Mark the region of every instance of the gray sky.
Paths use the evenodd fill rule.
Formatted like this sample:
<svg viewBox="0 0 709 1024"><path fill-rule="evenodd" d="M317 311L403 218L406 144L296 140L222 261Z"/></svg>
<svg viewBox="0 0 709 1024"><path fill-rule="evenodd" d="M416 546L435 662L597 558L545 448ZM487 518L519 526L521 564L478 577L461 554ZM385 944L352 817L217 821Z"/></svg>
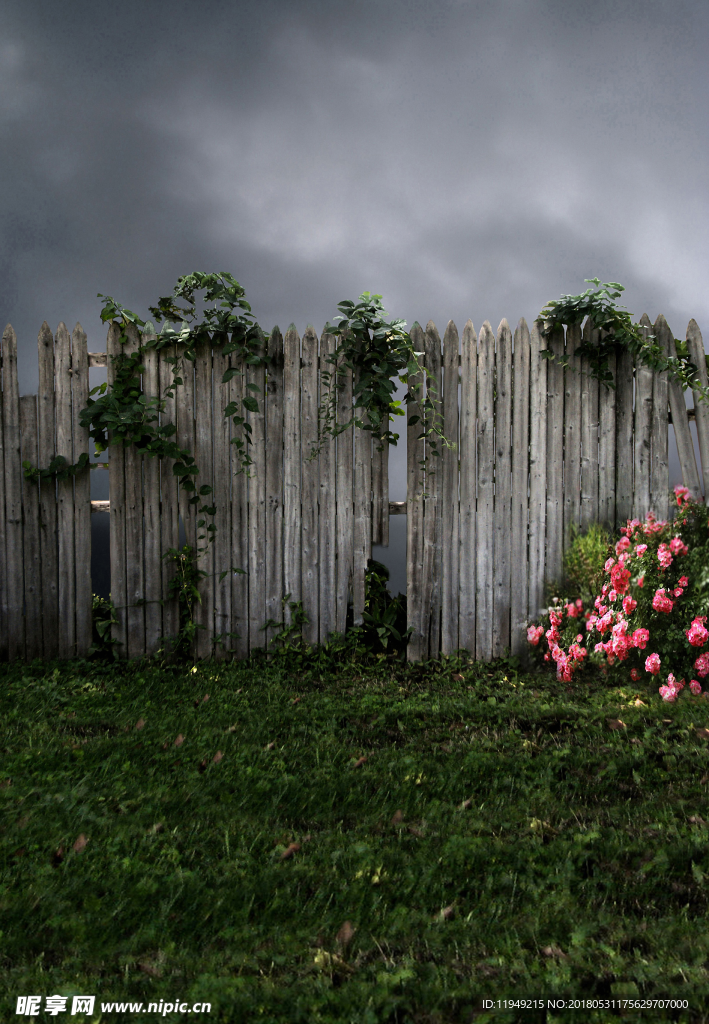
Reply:
<svg viewBox="0 0 709 1024"><path fill-rule="evenodd" d="M368 290L382 295L389 318L436 323L442 337L449 318L461 333L466 322L532 321L548 300L585 290L585 277L624 284L623 303L634 317L665 315L676 337L683 338L691 317L709 334L706 96L709 6L696 0L580 3L576 0L363 0L147 3L11 0L0 7L0 166L0 319L18 332L20 394L37 392L37 335L42 322L83 324L92 351L105 351L106 326L100 323L101 291L142 316L184 273L227 270L240 282L263 329L322 327L338 314L337 303ZM392 570L391 591L405 590L405 517L393 517L390 552L374 551ZM390 500L405 499L405 430L390 457ZM108 498L106 473L94 472L92 498ZM93 370L90 385L105 381L105 371Z"/></svg>

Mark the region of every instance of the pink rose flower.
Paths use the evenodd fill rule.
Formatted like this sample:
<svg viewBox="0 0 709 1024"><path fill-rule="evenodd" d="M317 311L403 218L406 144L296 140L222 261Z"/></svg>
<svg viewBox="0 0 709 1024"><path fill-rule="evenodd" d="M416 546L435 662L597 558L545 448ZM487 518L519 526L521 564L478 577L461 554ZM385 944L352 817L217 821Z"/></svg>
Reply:
<svg viewBox="0 0 709 1024"><path fill-rule="evenodd" d="M675 555L686 555L688 552L688 548L678 536L675 536L670 542L670 551Z"/></svg>
<svg viewBox="0 0 709 1024"><path fill-rule="evenodd" d="M666 543L661 543L658 549L658 560L662 568L668 568L673 559Z"/></svg>
<svg viewBox="0 0 709 1024"><path fill-rule="evenodd" d="M704 627L703 622L707 620L705 616L700 618L695 618L692 622L689 629L684 632L688 640L691 645L697 647L703 647L709 637L709 631Z"/></svg>
<svg viewBox="0 0 709 1024"><path fill-rule="evenodd" d="M648 545L643 543L638 545L635 550L636 556L641 558L647 549Z"/></svg>
<svg viewBox="0 0 709 1024"><path fill-rule="evenodd" d="M673 603L665 594L664 588L660 588L656 592L653 598L652 606L654 610L668 614L673 610Z"/></svg>
<svg viewBox="0 0 709 1024"><path fill-rule="evenodd" d="M640 675L637 669L633 668L630 672L630 677L632 681L636 682L640 679Z"/></svg>
<svg viewBox="0 0 709 1024"><path fill-rule="evenodd" d="M659 656L657 653L653 653L645 660L645 667L646 671L656 675L660 672L661 661Z"/></svg>
<svg viewBox="0 0 709 1024"><path fill-rule="evenodd" d="M682 576L678 581L678 586L684 588L688 587L689 582L686 576Z"/></svg>
<svg viewBox="0 0 709 1024"><path fill-rule="evenodd" d="M542 625L536 626L533 625L528 628L527 633L528 640L530 644L537 646L541 637L544 633L544 629Z"/></svg>
<svg viewBox="0 0 709 1024"><path fill-rule="evenodd" d="M638 649L644 650L649 639L649 631L645 628L640 628L635 630L632 636L633 644Z"/></svg>
<svg viewBox="0 0 709 1024"><path fill-rule="evenodd" d="M637 581L637 585L641 588L645 587L644 586L644 576L640 576Z"/></svg>
<svg viewBox="0 0 709 1024"><path fill-rule="evenodd" d="M611 572L611 580L614 588L617 594L624 594L627 590L631 575L630 571L622 566L618 565L613 568Z"/></svg>
<svg viewBox="0 0 709 1024"><path fill-rule="evenodd" d="M701 678L705 678L709 673L709 652L704 652L696 659L694 667Z"/></svg>
<svg viewBox="0 0 709 1024"><path fill-rule="evenodd" d="M692 679L689 685L691 692L697 697L701 692L701 687L700 683L696 680Z"/></svg>
<svg viewBox="0 0 709 1024"><path fill-rule="evenodd" d="M623 609L626 615L630 614L634 611L637 606L637 601L629 595L626 595L624 598L622 603Z"/></svg>

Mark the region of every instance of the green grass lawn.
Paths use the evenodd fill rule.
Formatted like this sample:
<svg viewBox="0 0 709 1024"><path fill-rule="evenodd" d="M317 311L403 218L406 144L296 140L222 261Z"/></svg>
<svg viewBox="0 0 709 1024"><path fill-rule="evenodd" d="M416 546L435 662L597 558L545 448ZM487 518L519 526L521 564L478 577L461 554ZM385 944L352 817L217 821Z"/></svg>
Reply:
<svg viewBox="0 0 709 1024"><path fill-rule="evenodd" d="M551 674L518 672L508 661L474 665L465 657L409 667L394 659L307 669L290 656L271 662L212 662L162 669L143 663L40 662L0 666L2 709L0 955L0 1021L14 1020L18 995L42 995L40 1020L138 1021L164 1016L101 1010L101 1001L211 1003L209 1014L167 1013L170 1021L377 1022L709 1020L708 840L709 702L684 693L675 706L661 702L655 685L612 689L597 673L564 685ZM615 1004L615 1009L485 1011L484 1000L571 1000L575 997ZM95 994L94 1016L45 1015L44 997ZM685 1010L618 1010L623 999L686 999Z"/></svg>

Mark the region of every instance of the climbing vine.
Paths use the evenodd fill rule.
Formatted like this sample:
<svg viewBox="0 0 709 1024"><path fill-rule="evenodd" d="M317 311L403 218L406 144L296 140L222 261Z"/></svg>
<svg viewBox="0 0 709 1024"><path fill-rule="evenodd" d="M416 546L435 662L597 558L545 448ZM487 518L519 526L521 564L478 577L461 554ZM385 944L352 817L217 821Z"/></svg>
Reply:
<svg viewBox="0 0 709 1024"><path fill-rule="evenodd" d="M666 357L653 334L645 335L639 325L633 324L629 313L620 311L613 302L626 289L616 282L601 284L598 278L584 280L597 287L575 296L562 295L560 299L549 301L536 319L546 324L540 333L547 337L559 326L580 325L588 315L594 328L600 329L596 341L583 339L576 351L577 358L588 357L590 367L589 375L611 389L616 389L608 362L617 345L624 346L647 366L659 372L667 370L683 389L693 388L702 400L709 403L709 387L702 386L697 376L698 368L690 359L687 342L674 339L678 357ZM567 368L569 364L568 356L556 360L553 351L545 350L542 356ZM709 356L705 355L706 363L709 369ZM602 331L609 332L602 338Z"/></svg>
<svg viewBox="0 0 709 1024"><path fill-rule="evenodd" d="M267 358L258 354L262 340L270 339L255 322L243 288L230 274L195 273L179 278L171 296L158 299L158 306L148 308L156 323L165 322L158 334L152 321L146 322L108 296L97 295L105 300L100 320L120 326L119 345L128 343L127 327L132 324L142 336L137 350L128 355L123 351L112 357L114 375L111 388L105 383L91 390L86 408L80 411L79 422L94 440L97 455L108 448L107 431L112 431L111 445L136 446L138 452L150 458L172 458L181 489L192 493L199 470L191 453L168 439L177 432L174 424L157 427L158 413L165 409L164 400L154 396L148 399L141 391L140 374L145 373L144 353L174 344L183 349L180 356L165 357L172 366L173 380L164 395L174 397L176 387L184 384L184 361L196 362L195 345L208 340L226 355L236 352L240 361L253 366L267 365ZM318 430L318 445L307 461L317 458L326 433L334 437L352 425L372 431L382 452L384 441L395 445L399 436L381 427L385 415L406 415L389 396L395 387L388 377L405 368L398 380L407 384L410 375L422 372L422 380L412 385L412 393L423 385L423 371L409 335L402 328L404 321L385 322L380 296L364 292L358 304L339 302L341 325L326 324L326 331L343 339L328 361L336 365L337 383L333 389L333 373L321 372L329 391L328 401L322 404L323 421ZM178 574L170 585L181 601L181 625L176 648L185 647L199 627L192 614L194 600L201 601L196 582L210 574L194 568L195 551L186 544L181 552L171 547L162 557L177 562ZM333 429L331 412L346 368L361 372L354 392L356 407L369 414L369 425L353 414L352 420ZM90 465L87 451L71 466L64 456L56 456L44 470L22 461L27 481L48 478L68 479ZM234 401L229 403L223 413L244 430L245 438L231 438L238 452L240 467L235 476L254 463L247 452L252 429ZM206 531L196 539L212 542L217 529L213 521L217 508L205 502L213 488L205 484L188 501L198 506L201 496L205 501L197 511L213 518L209 526L205 517L197 521L197 527ZM418 439L436 432L448 447L456 448L443 434L428 415L434 406L429 393L423 404L423 432ZM195 325L195 290L205 290L205 302L220 301L220 307L205 308L203 321ZM108 621L102 619L101 641L105 642L115 606L109 601ZM257 399L247 395L241 402L247 411L259 412ZM244 371L232 366L222 377L223 384ZM233 566L221 571L220 582L230 571L244 574L245 570ZM427 374L428 391L437 394L435 378ZM428 442L434 455L440 455L433 437ZM260 393L260 387L249 382L247 389ZM176 305L178 297L185 300L189 308ZM421 417L413 416L408 422L415 424ZM404 402L417 401L408 393ZM213 638L220 643L228 633Z"/></svg>

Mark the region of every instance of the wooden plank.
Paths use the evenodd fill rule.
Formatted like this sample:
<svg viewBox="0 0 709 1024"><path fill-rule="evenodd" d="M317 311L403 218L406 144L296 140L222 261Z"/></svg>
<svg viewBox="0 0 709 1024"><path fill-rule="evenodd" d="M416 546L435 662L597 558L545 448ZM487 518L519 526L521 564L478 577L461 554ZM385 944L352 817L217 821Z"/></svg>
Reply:
<svg viewBox="0 0 709 1024"><path fill-rule="evenodd" d="M651 454L653 407L653 379L655 372L639 360L636 362L635 379L635 401L633 442L634 466L633 517L644 519L650 510L651 504ZM639 329L646 337L653 330L646 312L639 321Z"/></svg>
<svg viewBox="0 0 709 1024"><path fill-rule="evenodd" d="M319 644L324 644L336 629L337 544L336 497L336 437L322 437L323 443L320 456L319 512L319 539L320 561L319 565L320 619ZM328 397L327 379L323 380L323 372L333 373L333 365L327 362L327 357L335 352L337 337L323 331L320 341L320 362L319 403L324 406ZM334 418L329 425L334 428L336 424ZM325 421L320 420L321 432ZM388 499L386 521L388 525Z"/></svg>
<svg viewBox="0 0 709 1024"><path fill-rule="evenodd" d="M145 575L144 594L146 602L145 609L145 654L152 658L160 647L162 629L162 572L161 555L162 551L160 489L160 462L158 457L145 454L143 458L144 510L144 543ZM153 348L145 351L141 360L146 372L142 375L143 395L148 400L160 396L159 363L157 351ZM155 421L147 425L153 431L159 424L159 413L152 411L149 418L155 417ZM155 334L144 334L141 339L143 344L155 338Z"/></svg>
<svg viewBox="0 0 709 1024"><path fill-rule="evenodd" d="M529 572L528 621L536 623L539 617L543 614L546 546L546 472L547 450L547 374L549 363L542 355L548 346L548 339L541 334L540 323L536 320L532 326L530 344L530 487L529 508Z"/></svg>
<svg viewBox="0 0 709 1024"><path fill-rule="evenodd" d="M301 422L302 456L301 527L302 565L301 586L303 608L307 621L303 624L302 636L309 646L317 646L319 633L319 529L318 518L319 458L308 461L317 444L318 410L318 337L312 326L308 325L302 339L301 381Z"/></svg>
<svg viewBox="0 0 709 1024"><path fill-rule="evenodd" d="M586 356L580 361L581 417L581 480L580 525L582 533L586 532L590 526L599 520L599 380L591 377L592 361ZM583 340L587 343L598 337L598 329L592 330L592 320L587 317L583 332Z"/></svg>
<svg viewBox="0 0 709 1024"><path fill-rule="evenodd" d="M477 545L476 514L477 508L476 497L477 377L477 336L472 322L469 318L465 325L461 341L461 399L460 422L460 479L459 550L459 649L465 650L473 660L476 656L476 559Z"/></svg>
<svg viewBox="0 0 709 1024"><path fill-rule="evenodd" d="M441 633L441 653L445 656L453 656L458 649L459 637L458 619L459 611L459 465L460 461L458 392L459 388L459 336L455 323L449 319L443 341L443 378L439 385L443 390L443 430L445 437L456 444L456 449L441 446L442 505L441 512L441 536L443 540L441 554L441 594L442 610Z"/></svg>
<svg viewBox="0 0 709 1024"><path fill-rule="evenodd" d="M583 378L579 375L580 361L576 353L581 341L581 325L569 325L566 334L566 356L568 360L568 367L565 371L564 426L564 465L563 488L564 552L570 547L572 523L578 528L580 522L581 492L581 387Z"/></svg>
<svg viewBox="0 0 709 1024"><path fill-rule="evenodd" d="M19 395L17 372L17 342L14 330L8 324L3 335L3 409L4 431L6 563L8 584L6 622L8 634L8 657L10 662L23 659L25 641L23 607L23 560L21 499L22 495L22 480Z"/></svg>
<svg viewBox="0 0 709 1024"><path fill-rule="evenodd" d="M58 567L56 476L40 480L40 517L41 585L43 629L43 657L48 660L58 657L59 643ZM48 323L44 320L38 336L39 385L38 390L38 464L41 469L48 468L55 455L54 339Z"/></svg>
<svg viewBox="0 0 709 1024"><path fill-rule="evenodd" d="M180 450L187 451L198 467L195 458L195 432L194 401L195 395L194 372L195 363L186 356L184 344L178 347L178 372L176 376L182 383L177 385L175 394L177 418L177 429L176 442ZM194 486L194 490L190 490L180 485L178 480L178 494L179 512L183 527L185 539L185 547L192 548L192 555L196 556L198 544L196 526L198 517L196 510L202 502L199 498L198 476L190 475L189 480ZM185 648L187 656L196 660L197 643L196 638ZM199 606L195 598L192 610L193 619L198 622ZM192 499L197 498L196 504Z"/></svg>
<svg viewBox="0 0 709 1024"><path fill-rule="evenodd" d="M127 657L132 660L142 658L145 654L145 608L143 603L145 596L143 499L143 484L142 480L143 458L135 444L132 443L124 448L125 481L126 589L127 611ZM127 341L124 346L124 355L129 356L138 350L140 342L138 329L131 323L126 329Z"/></svg>
<svg viewBox="0 0 709 1024"><path fill-rule="evenodd" d="M223 414L229 403L229 384L221 382L229 365L229 356L224 354L224 349L229 337L224 335L214 344L212 353L214 408L213 437L213 458L214 466L212 504L216 507L214 541L214 634L221 636L221 643L215 645L212 652L216 660L222 661L227 659L227 654L232 648L232 639L225 635L231 631L231 542L230 445L229 418ZM228 572L220 582L220 576L223 571Z"/></svg>
<svg viewBox="0 0 709 1024"><path fill-rule="evenodd" d="M547 434L546 531L547 543L545 577L545 601L548 596L549 588L560 581L563 571L563 442L564 420L564 369L559 363L565 352L563 328L557 328L548 339L548 346L555 356L555 360L549 362L547 373Z"/></svg>
<svg viewBox="0 0 709 1024"><path fill-rule="evenodd" d="M178 477L173 471L176 459L163 456L160 461L161 503L161 552L162 634L165 650L168 657L174 650L174 642L180 627L179 596L169 589L178 574L177 565L173 559L163 557L170 548L179 549L179 522ZM159 415L160 427L177 426L177 417L175 392L167 393L173 382L173 367L177 365L167 360L176 358L177 348L174 343L161 349L158 358L158 369L160 393L164 406ZM176 444L176 432L165 439Z"/></svg>
<svg viewBox="0 0 709 1024"><path fill-rule="evenodd" d="M337 556L336 632L346 634L348 607L352 599L354 558L353 473L353 427L349 426L336 437L337 462L336 505ZM343 368L343 374L335 378L335 383L343 386L337 391L336 406L337 426L347 424L353 417L353 370ZM338 345L346 342L351 335L347 330L339 339ZM338 358L341 367L343 360L342 353Z"/></svg>
<svg viewBox="0 0 709 1024"><path fill-rule="evenodd" d="M622 346L616 345L616 367L615 420L616 435L615 444L615 519L611 526L612 531L623 524L632 516L633 502L633 480L634 462L633 429L634 366L632 353Z"/></svg>
<svg viewBox="0 0 709 1024"><path fill-rule="evenodd" d="M495 363L495 414L494 466L495 484L493 530L494 561L492 573L493 587L492 658L502 657L510 646L511 552L512 508L511 450L512 434L512 334L507 320L503 319L498 327Z"/></svg>
<svg viewBox="0 0 709 1024"><path fill-rule="evenodd" d="M598 515L600 524L610 531L615 530L616 514L616 414L617 392L617 351L612 351L608 358L608 367L615 388L611 388L599 382L599 493ZM601 338L605 338L609 332L601 331Z"/></svg>
<svg viewBox="0 0 709 1024"><path fill-rule="evenodd" d="M693 393L695 415L703 480L704 497L705 503L709 504L709 407L705 400L700 400ZM689 358L697 366L698 372L695 379L703 386L707 386L708 378L703 340L699 327L695 320L691 319L688 325L686 335Z"/></svg>
<svg viewBox="0 0 709 1024"><path fill-rule="evenodd" d="M423 638L422 659L438 659L440 655L440 632L442 555L441 538L442 494L441 451L443 447L440 437L430 433L425 440L426 463L425 474L425 490L430 496L424 500L424 532L422 594L422 624ZM435 324L429 320L426 330L425 343L426 393L434 407L428 411L429 427L435 423L440 426L441 420L433 417L441 413L442 404L441 355L441 340ZM428 390L428 374L436 380L435 390ZM436 439L438 455L434 454L430 440L431 436Z"/></svg>
<svg viewBox="0 0 709 1024"><path fill-rule="evenodd" d="M478 368L477 481L477 564L476 595L476 660L489 662L493 656L493 610L494 532L494 404L493 396L495 359L495 336L488 321L484 321L479 338Z"/></svg>
<svg viewBox="0 0 709 1024"><path fill-rule="evenodd" d="M246 372L246 383L256 385L258 391L249 388L246 393L257 400L259 412L248 412L248 421L251 428L251 439L253 443L249 454L253 460L253 465L249 466L250 474L247 487L249 510L249 549L248 553L249 587L249 652L266 646L266 634L263 627L266 623L266 583L263 569L266 557L266 414L264 404L266 396L266 371L264 366L255 367L249 363ZM255 351L259 355L266 355L266 339L261 335L259 346Z"/></svg>
<svg viewBox="0 0 709 1024"><path fill-rule="evenodd" d="M372 432L372 447L371 470L372 492L372 527L371 543L381 545L384 531L384 519L388 523L388 462L387 458L388 444L374 439L374 432ZM389 425L389 416L385 415L382 419L376 433L387 430ZM378 451L378 447L382 447L382 452ZM387 514L385 515L385 504Z"/></svg>
<svg viewBox="0 0 709 1024"><path fill-rule="evenodd" d="M248 519L248 475L252 468L248 465L243 469L241 460L250 450L249 433L246 429L247 423L237 424L233 421L247 416L242 400L252 393L246 390L246 365L237 350L230 355L230 364L238 370L229 383L229 401L237 408L232 418L230 447L231 447L232 482L231 497L231 566L244 570L243 573L232 573L231 584L232 632L237 634L234 644L235 659L246 660L249 654L249 634ZM271 342L276 334L280 335L277 326L271 334Z"/></svg>
<svg viewBox="0 0 709 1024"><path fill-rule="evenodd" d="M355 627L363 624L363 612L365 608L366 588L366 572L371 554L372 508L371 492L372 480L372 434L354 423L353 428L354 434L353 559L353 623ZM355 416L362 424L369 424L369 416L361 406L357 406L360 396L357 392L357 386L363 373L359 367L354 378Z"/></svg>
<svg viewBox="0 0 709 1024"><path fill-rule="evenodd" d="M283 338L277 326L271 333L267 343L268 367L266 386L266 414L267 418L266 445L266 541L265 594L266 618L280 623L283 618L283 430L284 391L283 376L284 361ZM265 634L267 646L279 631L278 626L270 626Z"/></svg>
<svg viewBox="0 0 709 1024"><path fill-rule="evenodd" d="M424 646L422 614L423 551L424 505L422 496L424 489L424 476L421 462L424 456L423 427L423 387L414 393L413 387L422 382L423 374L417 373L408 377L408 394L412 399L408 404L407 427L407 628L413 628L407 647L407 662L422 661ZM419 365L423 365L425 347L424 332L416 321L412 327L410 335L414 350L423 354L418 356ZM411 423L417 416L419 421Z"/></svg>
<svg viewBox="0 0 709 1024"><path fill-rule="evenodd" d="M4 398L2 386L2 366L3 348L5 333L0 340L0 664L8 661L8 569L6 543L6 531L5 522L6 518L5 499L5 459L4 436ZM5 328L6 333L10 325Z"/></svg>
<svg viewBox="0 0 709 1024"><path fill-rule="evenodd" d="M208 338L195 344L195 460L200 472L195 478L196 492L199 496L199 504L195 505L197 512L198 570L207 575L201 577L197 585L201 600L196 609L196 620L199 625L196 636L196 658L202 660L211 658L213 652L212 643L214 632L214 547L208 527L214 524L212 516L201 510L204 506L213 507L213 491L205 494L201 493L202 488L213 488L212 373L212 341Z"/></svg>
<svg viewBox="0 0 709 1024"><path fill-rule="evenodd" d="M125 534L125 451L122 443L114 439L113 431L108 431L109 457L109 492L111 505L110 524L110 573L111 587L110 596L115 607L114 619L117 620L112 627L112 639L116 641L116 648L119 658L124 659L128 657L127 628L126 559ZM123 348L119 341L121 331L118 323L109 324L107 339L107 382L110 393L116 374L116 364Z"/></svg>
<svg viewBox="0 0 709 1024"><path fill-rule="evenodd" d="M58 564L60 641L59 646L59 657L63 659L76 657L76 604L74 530L74 477L66 479L57 481L58 521ZM65 324L61 322L58 327L55 344L56 418L57 455L64 456L68 464L73 464L71 385L71 338Z"/></svg>
<svg viewBox="0 0 709 1024"><path fill-rule="evenodd" d="M23 471L22 478L24 586L25 608L25 645L23 653L24 660L28 662L42 657L43 643L40 578L41 574L39 535L39 482L26 480ZM37 427L37 395L26 395L19 398L20 412L20 428L22 452L22 461L29 460L33 466L37 466L38 450Z"/></svg>
<svg viewBox="0 0 709 1024"><path fill-rule="evenodd" d="M93 603L91 569L90 470L88 464L83 470L77 473L74 479L74 535L75 569L76 635L76 657L87 658L93 639ZM80 425L80 413L88 406L89 388L87 337L81 325L77 322L72 335L73 448L75 464L83 453L89 454L89 428Z"/></svg>
<svg viewBox="0 0 709 1024"><path fill-rule="evenodd" d="M514 335L513 391L511 525L510 553L511 571L510 620L511 635L510 640L511 655L523 658L526 664L528 657L528 645L526 635L528 611L529 569L528 558L528 508L529 452L530 371L531 342L529 328L523 317L519 322Z"/></svg>
<svg viewBox="0 0 709 1024"><path fill-rule="evenodd" d="M668 442L668 372L653 373L653 393L652 412L650 505L660 520L667 521L669 517L670 497ZM652 330L665 357L670 349L668 344L670 332L664 317L659 315Z"/></svg>
<svg viewBox="0 0 709 1024"><path fill-rule="evenodd" d="M702 492L697 465L693 441L690 429L684 392L680 384L671 377L668 388L669 399L673 425L684 486L688 488L692 497L697 500ZM668 356L676 359L676 346L672 331L667 327Z"/></svg>

